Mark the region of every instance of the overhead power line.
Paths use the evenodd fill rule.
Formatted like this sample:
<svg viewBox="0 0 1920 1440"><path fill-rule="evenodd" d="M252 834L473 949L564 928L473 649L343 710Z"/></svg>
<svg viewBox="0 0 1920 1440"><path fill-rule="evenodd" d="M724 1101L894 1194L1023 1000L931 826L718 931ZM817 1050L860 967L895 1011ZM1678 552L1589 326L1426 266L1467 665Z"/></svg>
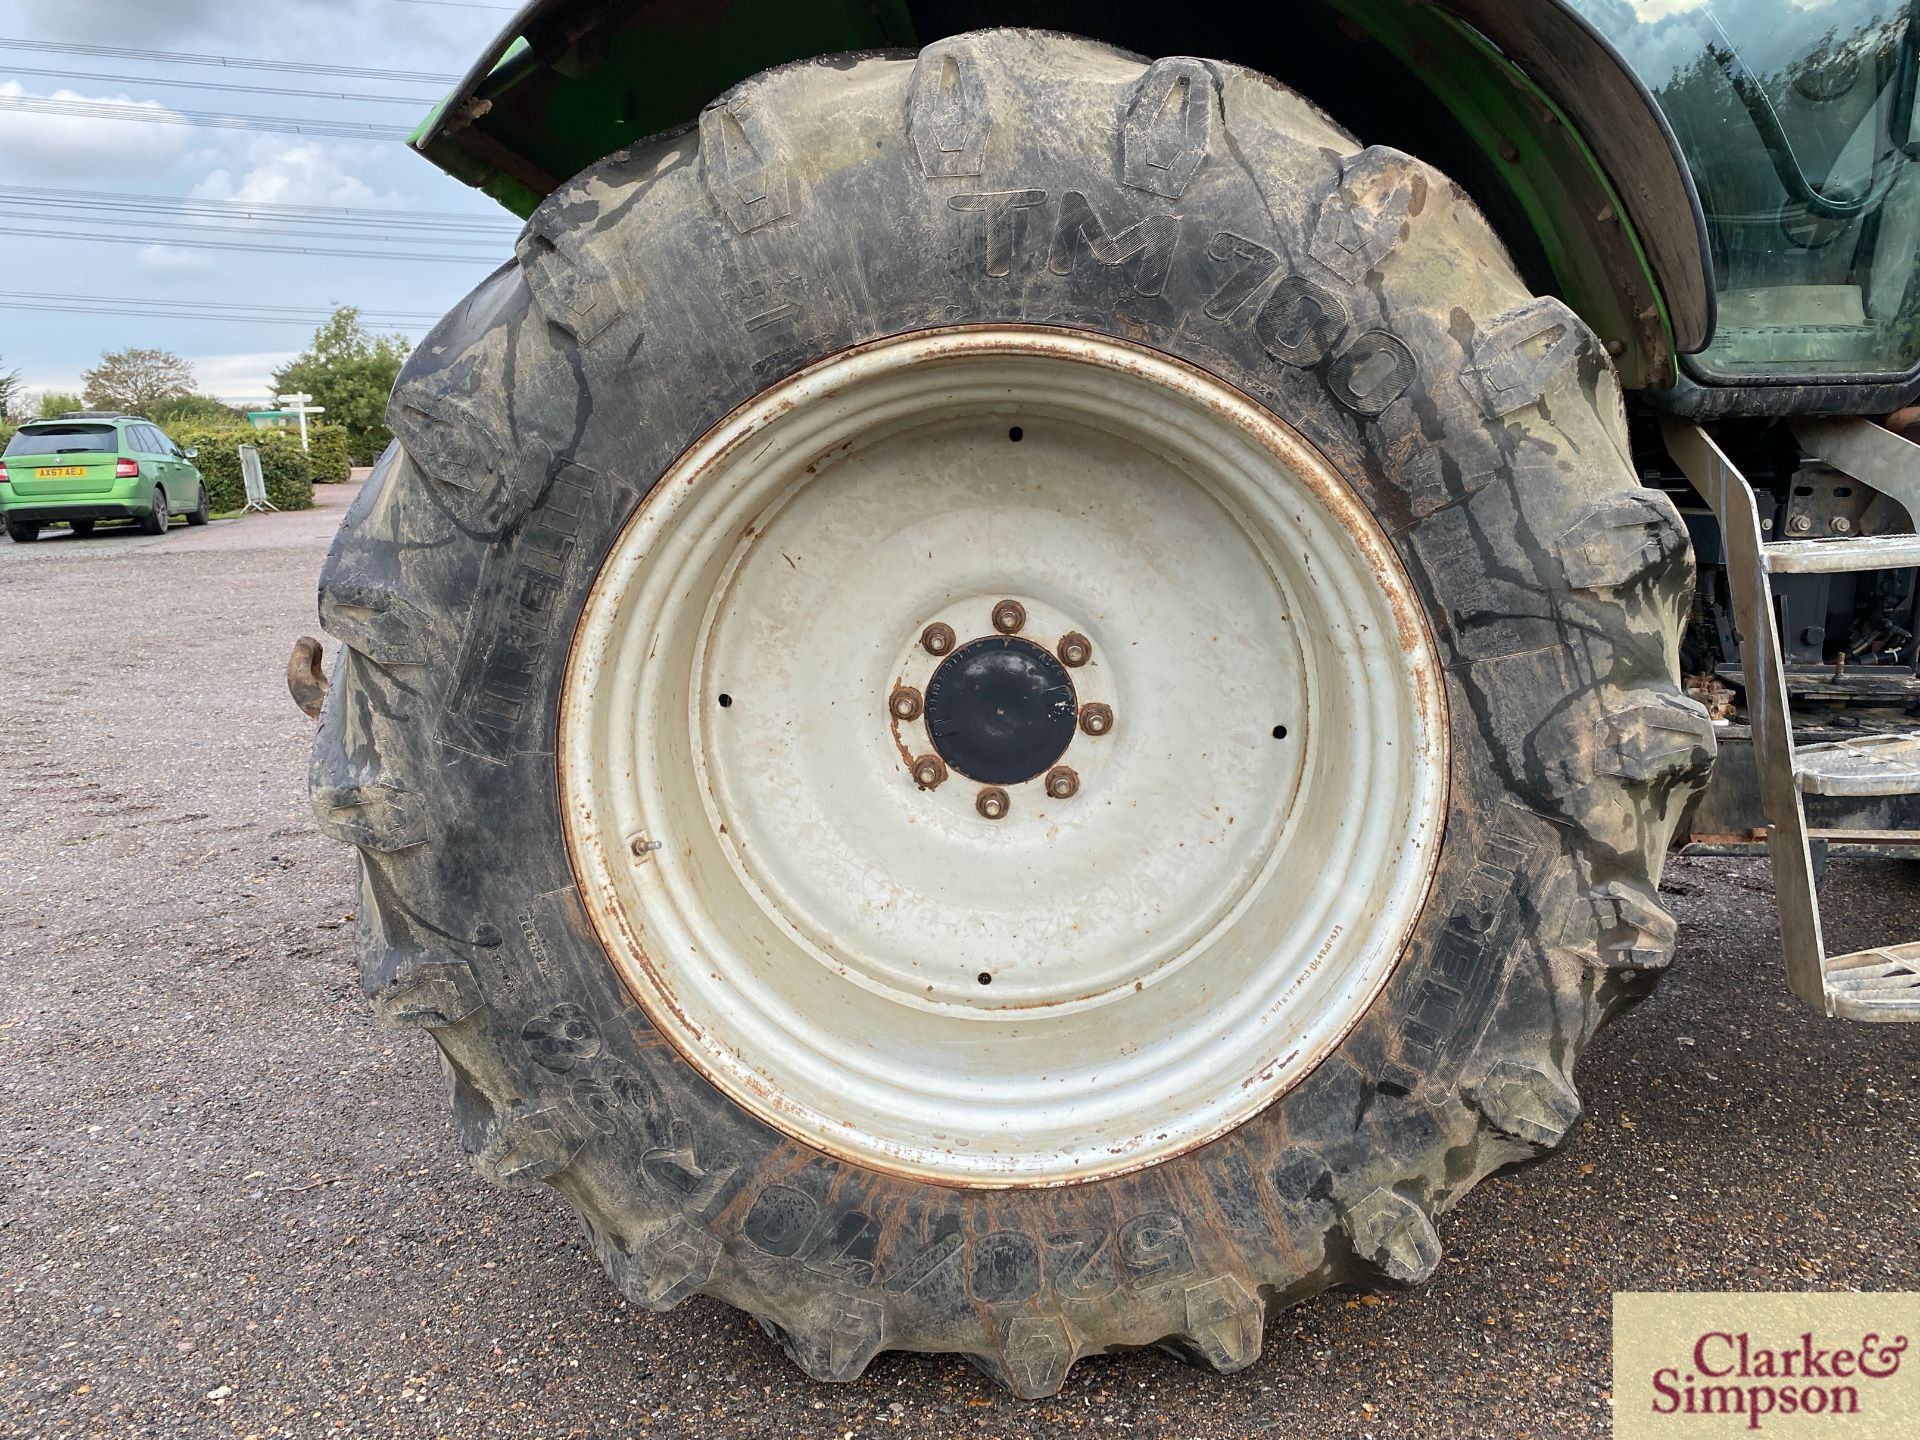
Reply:
<svg viewBox="0 0 1920 1440"><path fill-rule="evenodd" d="M293 234L350 241L389 240L397 243L481 246L501 252L511 245L518 227L482 222L421 220L400 211L328 212L317 207L266 206L216 202L113 200L76 196L25 196L9 193L9 187L0 186L0 210L15 220L50 223L62 218L84 217L94 223L187 230L269 238Z"/></svg>
<svg viewBox="0 0 1920 1440"><path fill-rule="evenodd" d="M191 311L172 311L156 307L127 309L81 304L54 304L0 298L0 311L47 313L81 316L96 316L121 320L217 321L222 322L264 324L311 330L320 322L312 317L210 313ZM416 334L430 328L432 321L399 322L363 318L362 325L371 330Z"/></svg>
<svg viewBox="0 0 1920 1440"><path fill-rule="evenodd" d="M289 305L269 302L207 301L162 297L136 297L101 295L80 295L45 292L21 292L0 290L0 300L52 304L96 304L123 307L157 307L162 309L202 312L229 312L248 315L272 315L291 319L326 320L336 313L338 307ZM436 323L442 317L436 312L365 309L355 308L363 322L414 321Z"/></svg>
<svg viewBox="0 0 1920 1440"><path fill-rule="evenodd" d="M139 213L169 212L198 217L214 216L242 221L287 220L372 226L383 229L416 229L480 234L503 239L519 232L519 223L485 214L370 207L336 207L57 188L0 185L0 206L103 209Z"/></svg>
<svg viewBox="0 0 1920 1440"><path fill-rule="evenodd" d="M517 7L510 6L476 3L471 0L400 0L400 3L430 5L443 8L457 8L514 13Z"/></svg>
<svg viewBox="0 0 1920 1440"><path fill-rule="evenodd" d="M110 321L218 321L235 324L279 324L295 330L312 330L317 322L294 315L203 315L194 311L166 311L162 309L110 309L104 305L46 305L20 300L0 300L0 311L30 311L39 315L99 315ZM432 321L362 321L369 330L391 330L397 334L418 334L432 326Z"/></svg>
<svg viewBox="0 0 1920 1440"><path fill-rule="evenodd" d="M181 220L150 217L144 221L140 237L151 243L188 243L162 231L177 231L195 234L230 235L253 235L266 241L285 237L329 240L362 244L386 242L402 245L429 243L445 246L478 247L504 259L506 248L496 240L480 237L469 238L434 232L403 234L385 231L307 229L277 225L271 229L252 228L220 223L202 224ZM71 235L77 239L98 238L90 234L68 231L45 232ZM34 233L9 226L2 234L21 234ZM36 214L27 218L45 221L53 216Z"/></svg>
<svg viewBox="0 0 1920 1440"><path fill-rule="evenodd" d="M176 64L308 74L444 86L458 83L463 77L458 75L219 56L196 52L171 52L69 42L50 42L0 37L0 49L93 56L99 58L145 61L158 64Z"/></svg>
<svg viewBox="0 0 1920 1440"><path fill-rule="evenodd" d="M340 121L313 120L186 111L129 104L60 100L26 96L0 96L0 109L138 123L193 126L199 128L232 129L383 141L404 140L410 132L407 127Z"/></svg>
<svg viewBox="0 0 1920 1440"><path fill-rule="evenodd" d="M294 245L278 245L233 241L194 240L148 235L110 235L84 230L62 229L35 229L9 225L3 233L8 237L50 238L68 242L101 243L145 246L158 245L176 248L419 262L466 264L497 264L497 257L477 254L424 254L400 250L379 251Z"/></svg>
<svg viewBox="0 0 1920 1440"><path fill-rule="evenodd" d="M271 95L276 97L409 105L423 108L432 105L437 97L387 95L285 88L280 86L242 85L193 79L118 76L110 81L96 73L23 67L14 67L7 72L12 76L85 81L98 85L156 85L233 93Z"/></svg>

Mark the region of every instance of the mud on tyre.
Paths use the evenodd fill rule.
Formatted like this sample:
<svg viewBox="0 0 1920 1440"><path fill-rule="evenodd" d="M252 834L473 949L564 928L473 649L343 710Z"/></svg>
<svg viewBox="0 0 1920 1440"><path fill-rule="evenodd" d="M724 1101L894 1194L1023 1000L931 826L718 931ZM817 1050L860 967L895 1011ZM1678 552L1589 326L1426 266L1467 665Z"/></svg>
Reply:
<svg viewBox="0 0 1920 1440"><path fill-rule="evenodd" d="M1570 1070L1594 1030L1669 963L1674 929L1654 895L1664 845L1713 754L1707 717L1677 692L1674 655L1692 580L1684 534L1666 500L1636 485L1615 375L1591 333L1558 301L1530 297L1484 221L1451 182L1409 156L1360 144L1261 75L1187 57L1150 62L1069 37L1006 31L956 37L915 56L839 58L767 72L717 100L694 128L615 153L544 202L506 265L417 349L390 404L396 440L345 522L321 581L322 622L343 644L312 767L320 823L363 855L362 983L382 1019L429 1031L445 1056L461 1143L488 1179L561 1192L623 1295L656 1310L704 1292L750 1312L810 1376L851 1380L883 1349L961 1353L1022 1397L1054 1393L1080 1356L1157 1343L1224 1372L1256 1359L1267 1313L1331 1285L1412 1285L1441 1259L1435 1221L1484 1175L1558 1147L1580 1117ZM1293 791L1338 727L1311 709L1365 653L1387 704L1438 717L1428 777L1385 736L1351 756L1406 781L1395 847L1351 850L1342 885L1407 923L1349 964L1348 1019L1300 1018L1305 1050L1239 1071L1278 1009L1219 1023L1218 1065L1174 1029L1143 1031L1211 1119L1144 1081L1080 1133L1022 1072L956 1106L946 1159L889 1131L880 1100L837 1138L799 1077L870 1043L884 1059L847 1086L922 1104L872 1017L894 1004L904 1033L951 1010L1008 1057L1040 1011L962 1009L1113 971L1166 916L1124 910L1093 954L1045 917L1116 875L1177 901L1180 867L1220 864L1270 922L1336 887L1288 838ZM965 926L917 930L869 975L858 950L881 922L816 905L844 934L812 934L813 851L864 855L895 832L834 809L813 760L841 744L887 770L881 812L963 847L990 931L1000 855L1032 858L1038 814L1107 867L1018 912L976 981ZM933 622L1060 656L1085 639L1095 659L1067 672L1075 702L1109 705L1113 732L1064 740L1077 794L1031 776L1005 787L1013 813L990 818L968 773L921 784ZM1206 597L1213 559L1179 550L1203 523L1272 558L1273 627L1213 616L1231 642L1309 677L1289 718L1257 663L1168 700L1125 654L1208 655L1212 630L1179 640L1097 584L1112 568ZM1359 519L1315 531L1363 558L1416 612L1386 639L1330 600L1357 591L1280 546L1309 511L1238 494L1167 435L1227 435L1255 435ZM1315 968L1227 916L1208 964L1109 988L1189 996L1197 1014ZM706 990L708 971L799 1015L810 1002L751 969L755 945L838 1007L814 1026L766 1027L797 1058L771 1079L711 1037L760 1034ZM682 799L619 830L586 773L614 735L636 791ZM887 471L898 491L855 491L848 476L916 424L942 459ZM838 485L864 519L819 521L799 557L755 547ZM729 512L720 489L756 483L740 447L761 439L792 474L777 498ZM1029 520L968 549L957 519L1014 493ZM898 846L899 873L853 869L942 913L968 896L906 879L916 857ZM714 895L799 894L791 925ZM920 965L938 1004L873 994ZM818 824L799 833L763 801L780 784ZM883 384L869 435L840 381ZM867 597L909 543L928 557L888 576L899 614ZM1045 512L1042 456L1083 508ZM1312 834L1337 851L1345 817L1321 804ZM1025 596L1021 631L999 629L1000 596ZM1053 661L1021 649L1019 663L1059 692ZM1193 479L1214 501L1151 505ZM948 391L913 390L934 363L950 366ZM1109 832L1139 841L1126 862L1098 849ZM719 599L676 621L700 578ZM1144 385L1132 419L1108 397ZM1392 685L1428 667L1433 693ZM815 677L874 676L854 692Z"/></svg>

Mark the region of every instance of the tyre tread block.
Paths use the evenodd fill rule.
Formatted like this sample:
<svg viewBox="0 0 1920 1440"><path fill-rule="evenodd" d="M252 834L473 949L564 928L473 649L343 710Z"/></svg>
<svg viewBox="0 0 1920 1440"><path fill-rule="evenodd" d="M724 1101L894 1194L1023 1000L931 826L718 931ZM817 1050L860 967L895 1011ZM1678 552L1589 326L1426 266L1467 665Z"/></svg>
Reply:
<svg viewBox="0 0 1920 1440"><path fill-rule="evenodd" d="M485 1178L502 1188L523 1189L550 1180L570 1166L582 1147L582 1138L572 1131L559 1107L544 1105L523 1105L514 1107L487 1127L472 1155L473 1167Z"/></svg>
<svg viewBox="0 0 1920 1440"><path fill-rule="evenodd" d="M1129 187L1168 199L1181 199L1211 150L1219 103L1217 83L1209 65L1191 57L1168 57L1152 63L1138 83L1122 127L1123 182Z"/></svg>
<svg viewBox="0 0 1920 1440"><path fill-rule="evenodd" d="M1500 418L1549 398L1555 390L1575 380L1583 363L1598 363L1599 344L1584 323L1562 301L1545 296L1503 313L1474 337L1472 363L1461 375L1489 418Z"/></svg>
<svg viewBox="0 0 1920 1440"><path fill-rule="evenodd" d="M738 234L745 235L794 216L796 186L766 130L763 107L756 102L751 81L704 110L699 121L701 166L709 196Z"/></svg>
<svg viewBox="0 0 1920 1440"><path fill-rule="evenodd" d="M909 135L925 178L975 177L985 173L985 148L993 126L979 60L971 43L964 39L948 39L925 48L916 63L909 98Z"/></svg>
<svg viewBox="0 0 1920 1440"><path fill-rule="evenodd" d="M1265 1305L1232 1274L1225 1274L1186 1290L1186 1328L1182 1338L1207 1365L1219 1373L1230 1373L1245 1368L1260 1357L1265 1323Z"/></svg>
<svg viewBox="0 0 1920 1440"><path fill-rule="evenodd" d="M1337 185L1322 203L1307 247L1311 258L1351 285L1356 285L1387 258L1405 238L1410 218L1424 202L1429 184L1424 169L1413 157L1378 145L1343 160Z"/></svg>
<svg viewBox="0 0 1920 1440"><path fill-rule="evenodd" d="M1614 590L1662 573L1688 556L1688 538L1671 500L1656 491L1642 490L1615 497L1590 510L1563 534L1559 546L1569 585L1575 590L1592 592Z"/></svg>
<svg viewBox="0 0 1920 1440"><path fill-rule="evenodd" d="M644 1309L657 1312L670 1310L695 1293L712 1277L720 1252L720 1245L710 1232L679 1216L653 1231L632 1251L615 1250L614 1277L617 1287L631 1302Z"/></svg>
<svg viewBox="0 0 1920 1440"><path fill-rule="evenodd" d="M1398 1285L1413 1285L1428 1279L1441 1258L1441 1245L1430 1219L1418 1205L1393 1190L1377 1188L1351 1210L1348 1225L1355 1254L1375 1267L1381 1276Z"/></svg>
<svg viewBox="0 0 1920 1440"><path fill-rule="evenodd" d="M319 607L321 624L326 632L369 661L383 667L424 665L432 654L434 640L432 619L426 611L387 585L374 581L363 581L349 575L330 575L321 587Z"/></svg>
<svg viewBox="0 0 1920 1440"><path fill-rule="evenodd" d="M393 948L367 967L362 986L380 1022L392 1028L440 1029L455 1025L480 1010L485 1003L474 967L464 960Z"/></svg>
<svg viewBox="0 0 1920 1440"><path fill-rule="evenodd" d="M321 832L364 850L388 855L424 844L428 838L427 806L421 796L392 783L333 784L317 781L310 788L312 806Z"/></svg>
<svg viewBox="0 0 1920 1440"><path fill-rule="evenodd" d="M1562 1144L1581 1113L1581 1105L1569 1082L1554 1068L1507 1059L1496 1062L1472 1089L1471 1096L1489 1122L1500 1132L1547 1150Z"/></svg>
<svg viewBox="0 0 1920 1440"><path fill-rule="evenodd" d="M621 317L626 306L621 288L610 268L597 256L589 242L554 233L560 229L547 214L537 212L517 242L515 253L537 306L548 321L566 331L583 346L590 345Z"/></svg>

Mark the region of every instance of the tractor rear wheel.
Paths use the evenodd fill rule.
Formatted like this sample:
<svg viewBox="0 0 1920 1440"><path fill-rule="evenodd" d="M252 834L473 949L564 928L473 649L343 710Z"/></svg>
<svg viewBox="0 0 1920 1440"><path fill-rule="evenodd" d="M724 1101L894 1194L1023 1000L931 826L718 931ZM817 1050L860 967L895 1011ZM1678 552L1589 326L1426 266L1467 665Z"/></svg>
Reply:
<svg viewBox="0 0 1920 1440"><path fill-rule="evenodd" d="M1153 1343L1225 1371L1256 1358L1268 1310L1338 1283L1410 1285L1439 1262L1436 1220L1484 1175L1558 1147L1580 1116L1570 1068L1596 1028L1669 963L1674 929L1654 893L1666 840L1712 757L1711 725L1675 683L1691 560L1671 505L1635 482L1617 382L1602 346L1562 304L1528 295L1483 219L1449 181L1406 155L1360 146L1292 92L1223 63L1140 59L1069 37L1001 30L944 41L915 58L844 58L769 71L715 102L696 129L616 153L546 200L505 266L415 351L389 407L395 441L346 519L322 580L322 620L344 644L312 763L320 824L364 856L360 944L365 989L387 1021L428 1030L444 1053L463 1147L500 1184L558 1189L624 1295L652 1309L704 1292L748 1310L809 1375L846 1381L886 1348L964 1354L1023 1397L1054 1393L1079 1356Z"/></svg>

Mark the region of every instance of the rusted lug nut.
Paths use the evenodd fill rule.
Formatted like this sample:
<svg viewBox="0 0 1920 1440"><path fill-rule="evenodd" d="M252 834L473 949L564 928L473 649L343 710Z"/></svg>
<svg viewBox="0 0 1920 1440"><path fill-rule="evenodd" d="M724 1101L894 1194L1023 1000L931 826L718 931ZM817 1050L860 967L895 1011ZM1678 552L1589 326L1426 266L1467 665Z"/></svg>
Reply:
<svg viewBox="0 0 1920 1440"><path fill-rule="evenodd" d="M894 689L889 699L889 710L893 717L901 721L911 721L919 717L923 708L922 694L915 688L908 686L901 686Z"/></svg>
<svg viewBox="0 0 1920 1440"><path fill-rule="evenodd" d="M953 649L955 642L955 633L952 627L942 622L937 622L930 625L923 631L920 643L929 654L942 657Z"/></svg>
<svg viewBox="0 0 1920 1440"><path fill-rule="evenodd" d="M1085 665L1091 659L1091 643L1085 636L1075 632L1070 632L1061 637L1056 648L1056 653L1063 664L1071 668L1075 668Z"/></svg>
<svg viewBox="0 0 1920 1440"><path fill-rule="evenodd" d="M1053 798L1064 800L1072 797L1077 793L1080 783L1077 773L1069 766L1054 766L1047 774L1045 780L1046 793Z"/></svg>
<svg viewBox="0 0 1920 1440"><path fill-rule="evenodd" d="M1095 737L1107 735L1112 730L1114 723L1113 711L1109 705L1102 703L1089 703L1081 707L1079 715L1079 726L1085 734Z"/></svg>
<svg viewBox="0 0 1920 1440"><path fill-rule="evenodd" d="M976 796L976 809L983 818L996 821L1006 817L1010 808L1010 800L1006 791L998 787L983 787Z"/></svg>
<svg viewBox="0 0 1920 1440"><path fill-rule="evenodd" d="M1021 630L1026 622L1027 616L1024 606L1016 600L1004 599L993 608L992 622L995 629L1003 634L1014 634Z"/></svg>
<svg viewBox="0 0 1920 1440"><path fill-rule="evenodd" d="M918 757L912 762L910 769L915 782L920 788L929 790L937 787L947 779L948 775L947 767L942 759L936 755L929 754Z"/></svg>

